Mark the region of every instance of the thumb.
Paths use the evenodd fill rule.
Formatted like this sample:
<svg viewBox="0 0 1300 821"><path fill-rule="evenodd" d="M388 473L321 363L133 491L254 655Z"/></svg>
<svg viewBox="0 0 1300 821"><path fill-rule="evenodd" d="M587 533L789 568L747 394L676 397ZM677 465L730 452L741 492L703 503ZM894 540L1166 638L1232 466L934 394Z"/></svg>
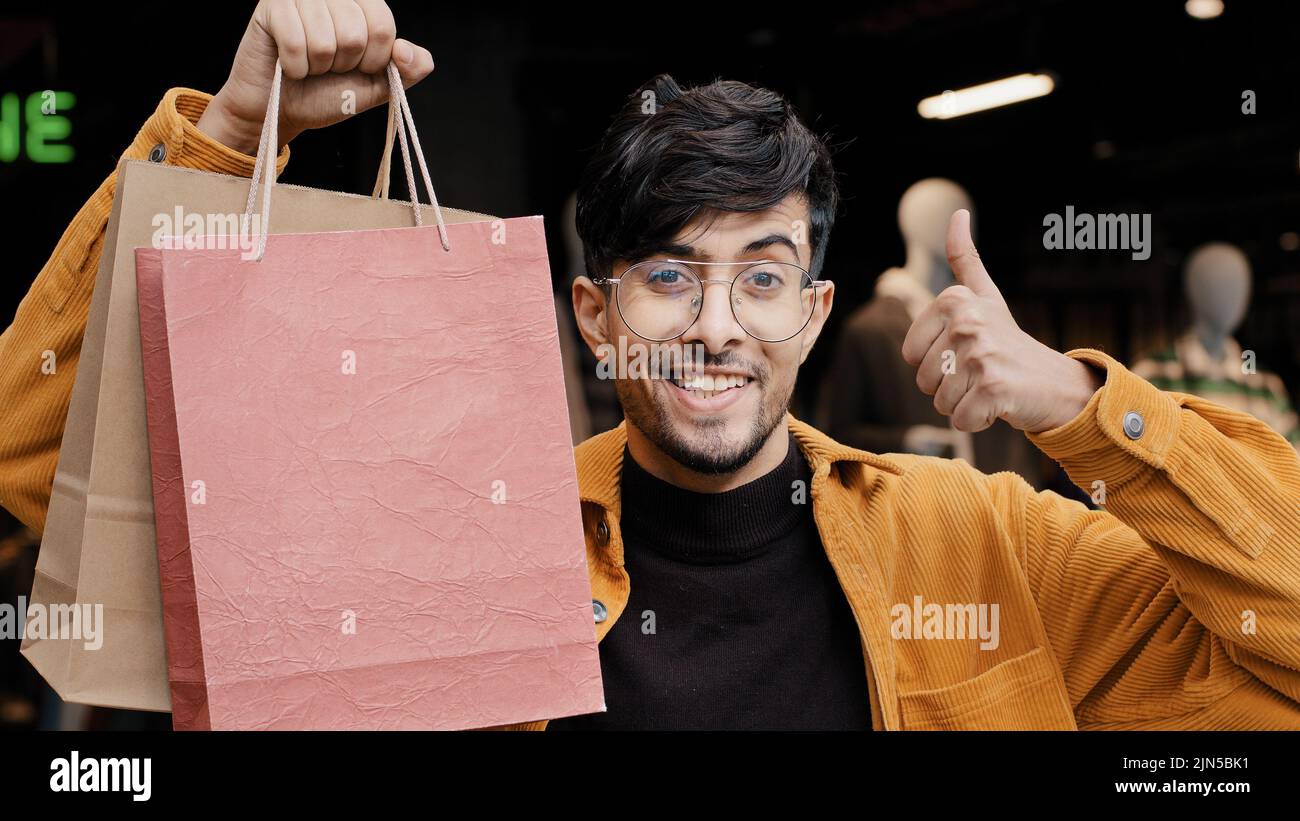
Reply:
<svg viewBox="0 0 1300 821"><path fill-rule="evenodd" d="M430 74L434 68L433 58L428 49L416 45L406 40L398 38L394 43L392 54L392 59L396 66L402 81L403 87L408 88L419 82Z"/></svg>
<svg viewBox="0 0 1300 821"><path fill-rule="evenodd" d="M403 39L397 39L392 50L392 62L396 66L404 88L409 88L427 77L434 69L433 57L428 50ZM362 74L358 69L348 74L355 81L360 81L362 89L357 107L358 111L365 110L388 101L390 91L386 65L384 70L371 74Z"/></svg>
<svg viewBox="0 0 1300 821"><path fill-rule="evenodd" d="M989 296L996 295L1000 297L1000 293L983 264L970 233L970 212L964 208L954 213L950 221L946 242L946 251L949 264L958 282L980 296Z"/></svg>

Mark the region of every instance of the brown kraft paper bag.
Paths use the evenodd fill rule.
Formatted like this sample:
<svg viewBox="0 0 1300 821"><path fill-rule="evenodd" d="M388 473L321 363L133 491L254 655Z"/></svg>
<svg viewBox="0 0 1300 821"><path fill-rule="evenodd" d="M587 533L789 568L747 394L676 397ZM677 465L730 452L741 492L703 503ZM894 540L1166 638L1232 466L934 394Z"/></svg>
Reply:
<svg viewBox="0 0 1300 821"><path fill-rule="evenodd" d="M38 611L64 614L65 626L75 607L102 606L97 644L48 632L45 638L24 638L21 652L65 701L106 707L167 712L171 707L155 528L136 284L135 248L152 246L158 236L182 233L175 219L203 218L205 235L237 234L250 192L250 179L126 159L119 164L116 190L62 443L30 604ZM390 109L388 147L372 197L277 183L272 234L402 227L415 224L411 202L387 199L387 179L396 112ZM442 208L444 222L455 223L495 219L482 214ZM433 221L434 207L421 204L424 221Z"/></svg>

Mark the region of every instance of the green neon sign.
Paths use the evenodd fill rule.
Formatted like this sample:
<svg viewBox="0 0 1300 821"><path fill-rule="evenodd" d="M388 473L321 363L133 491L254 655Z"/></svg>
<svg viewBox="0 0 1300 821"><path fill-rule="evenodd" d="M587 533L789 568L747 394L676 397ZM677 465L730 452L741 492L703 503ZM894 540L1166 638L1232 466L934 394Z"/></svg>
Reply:
<svg viewBox="0 0 1300 821"><path fill-rule="evenodd" d="M0 95L0 163L13 163L21 157L36 163L70 163L75 155L74 147L60 142L70 136L72 129L71 119L61 114L75 106L76 98L73 92L46 90L29 94L24 103L17 92L10 92Z"/></svg>

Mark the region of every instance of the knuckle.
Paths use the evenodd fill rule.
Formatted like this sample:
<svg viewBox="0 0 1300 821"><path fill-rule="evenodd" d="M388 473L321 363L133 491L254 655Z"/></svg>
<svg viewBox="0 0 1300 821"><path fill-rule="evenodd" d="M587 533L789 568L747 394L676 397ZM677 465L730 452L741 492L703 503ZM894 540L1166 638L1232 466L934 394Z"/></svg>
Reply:
<svg viewBox="0 0 1300 821"><path fill-rule="evenodd" d="M955 411L952 417L952 423L954 427L963 432L976 432L986 427L990 414L990 405L977 397L970 401L964 401Z"/></svg>
<svg viewBox="0 0 1300 821"><path fill-rule="evenodd" d="M923 371L918 371L914 381L918 388L924 393L928 395L934 392L928 389L928 380Z"/></svg>
<svg viewBox="0 0 1300 821"><path fill-rule="evenodd" d="M974 293L966 286L958 284L945 289L935 298L940 310L949 313L959 310L966 304L974 299Z"/></svg>
<svg viewBox="0 0 1300 821"><path fill-rule="evenodd" d="M301 57L306 54L307 42L300 28L290 27L281 25L272 30L272 35L278 49L283 54L293 57Z"/></svg>
<svg viewBox="0 0 1300 821"><path fill-rule="evenodd" d="M910 366L915 367L919 365L921 361L921 357L916 352L914 348L905 345L901 351L904 361Z"/></svg>
<svg viewBox="0 0 1300 821"><path fill-rule="evenodd" d="M959 342L966 342L973 339L978 334L978 329L973 324L966 320L952 320L948 326L948 333L950 338Z"/></svg>
<svg viewBox="0 0 1300 821"><path fill-rule="evenodd" d="M982 332L985 324L983 318L978 311L967 307L956 312L948 324L949 335L956 338L971 339L978 337Z"/></svg>
<svg viewBox="0 0 1300 821"><path fill-rule="evenodd" d="M981 377L976 388L977 393L982 397L989 399L995 399L1004 395L1006 391L1006 383L1004 378L999 374L995 372L985 372Z"/></svg>
<svg viewBox="0 0 1300 821"><path fill-rule="evenodd" d="M337 33L337 48L340 53L351 55L359 54L364 51L367 41L364 32L355 29L344 32Z"/></svg>
<svg viewBox="0 0 1300 821"><path fill-rule="evenodd" d="M973 371L982 372L987 368L986 364L992 357L992 348L981 338L964 349L962 355L962 362L970 367Z"/></svg>

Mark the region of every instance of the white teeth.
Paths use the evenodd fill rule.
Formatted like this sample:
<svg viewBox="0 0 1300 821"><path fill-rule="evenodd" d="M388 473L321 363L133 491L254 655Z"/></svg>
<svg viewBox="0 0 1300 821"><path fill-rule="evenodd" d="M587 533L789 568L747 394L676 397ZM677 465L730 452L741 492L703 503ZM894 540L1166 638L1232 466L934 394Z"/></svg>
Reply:
<svg viewBox="0 0 1300 821"><path fill-rule="evenodd" d="M675 382L678 386L702 398L709 398L728 389L744 386L747 382L747 377L738 375L722 374L715 375L704 374L687 376Z"/></svg>

